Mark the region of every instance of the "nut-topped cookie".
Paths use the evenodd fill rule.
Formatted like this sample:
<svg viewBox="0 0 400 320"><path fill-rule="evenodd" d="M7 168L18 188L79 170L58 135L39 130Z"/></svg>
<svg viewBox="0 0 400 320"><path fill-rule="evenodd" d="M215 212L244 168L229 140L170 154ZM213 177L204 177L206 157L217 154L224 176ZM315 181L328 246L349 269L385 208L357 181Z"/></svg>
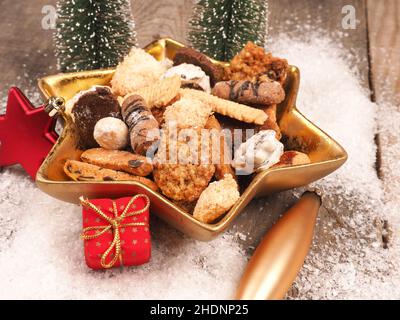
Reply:
<svg viewBox="0 0 400 320"><path fill-rule="evenodd" d="M269 78L278 82L283 85L285 82L287 75L287 70L288 64L287 60L275 57L273 57L271 53L267 53L264 48L260 47L249 41L241 51L231 60L230 64L225 70L227 78L231 80L245 80L256 81L260 77L264 75L268 76Z"/></svg>
<svg viewBox="0 0 400 320"><path fill-rule="evenodd" d="M198 199L203 190L207 187L215 171L214 165L174 164L156 163L154 173L153 173L155 181L160 188L164 195L174 200L181 201L188 201L190 202Z"/></svg>

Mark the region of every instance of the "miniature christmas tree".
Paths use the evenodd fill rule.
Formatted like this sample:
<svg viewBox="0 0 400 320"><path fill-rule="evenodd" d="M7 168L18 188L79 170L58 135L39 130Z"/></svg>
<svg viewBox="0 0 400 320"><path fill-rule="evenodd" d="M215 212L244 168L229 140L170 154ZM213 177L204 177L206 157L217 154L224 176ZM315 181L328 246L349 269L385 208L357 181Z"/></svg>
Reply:
<svg viewBox="0 0 400 320"><path fill-rule="evenodd" d="M58 60L59 69L64 72L69 71L89 70L116 66L123 56L127 54L132 46L136 46L136 34L134 31L134 23L131 14L130 0L59 0L57 8L57 12L58 16L57 20L55 38L56 55Z"/></svg>
<svg viewBox="0 0 400 320"><path fill-rule="evenodd" d="M267 0L199 0L195 6L192 18L189 23L189 32L188 39L192 46L202 52L218 60L227 61L231 59L235 54L239 52L248 41L252 41L258 45L263 46L265 43L267 23L267 15L268 5Z"/></svg>

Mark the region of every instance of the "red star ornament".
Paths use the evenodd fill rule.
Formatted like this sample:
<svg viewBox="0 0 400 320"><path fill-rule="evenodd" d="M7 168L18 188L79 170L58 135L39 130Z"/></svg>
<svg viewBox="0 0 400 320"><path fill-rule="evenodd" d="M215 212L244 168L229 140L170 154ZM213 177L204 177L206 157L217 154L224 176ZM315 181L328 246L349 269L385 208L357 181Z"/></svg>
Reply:
<svg viewBox="0 0 400 320"><path fill-rule="evenodd" d="M55 143L58 137L54 130L56 119L51 118L44 110L43 106L36 109L17 87L12 87L9 92L6 113L5 115L0 116L0 166L8 166L16 164L20 164L29 175L34 179L39 168L45 158Z"/></svg>

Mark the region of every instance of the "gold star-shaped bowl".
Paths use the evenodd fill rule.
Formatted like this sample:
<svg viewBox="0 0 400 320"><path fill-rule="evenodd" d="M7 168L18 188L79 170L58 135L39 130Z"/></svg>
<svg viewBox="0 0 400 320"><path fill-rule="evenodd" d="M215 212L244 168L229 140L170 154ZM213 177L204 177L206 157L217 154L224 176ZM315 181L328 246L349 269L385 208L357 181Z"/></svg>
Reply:
<svg viewBox="0 0 400 320"><path fill-rule="evenodd" d="M76 144L77 137L71 119L64 115L65 121L65 127L57 142L45 160L37 173L36 182L39 188L46 193L58 199L69 202L78 203L81 195L91 198L116 198L141 193L147 194L151 201L152 212L176 228L194 238L205 241L210 240L227 229L236 217L254 197L261 197L268 194L305 185L317 180L331 173L340 167L347 160L347 153L337 142L302 115L296 108L296 99L299 87L300 77L298 67L290 66L285 86L286 98L278 107L278 120L285 142L286 150L295 150L307 153L311 160L310 164L287 167L273 168L260 172L254 177L237 202L225 216L214 224L208 224L198 221L190 214L185 212L161 194L151 190L139 182L116 181L110 182L80 182L70 181L63 171L64 162L68 159L74 159L79 160L82 150L77 149ZM94 85L108 85L114 73L114 69L108 69L55 75L46 77L39 80L39 87L46 98L54 96L68 100L81 90L85 90ZM171 39L165 38L156 41L144 48L158 60L166 58L172 59L176 51L184 45ZM212 61L217 64L225 64L217 61Z"/></svg>

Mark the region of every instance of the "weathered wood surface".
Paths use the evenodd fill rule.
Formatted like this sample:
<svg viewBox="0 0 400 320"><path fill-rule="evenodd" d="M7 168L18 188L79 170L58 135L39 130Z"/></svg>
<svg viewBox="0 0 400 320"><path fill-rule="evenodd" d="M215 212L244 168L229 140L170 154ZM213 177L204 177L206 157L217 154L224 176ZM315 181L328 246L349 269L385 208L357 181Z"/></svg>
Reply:
<svg viewBox="0 0 400 320"><path fill-rule="evenodd" d="M270 14L270 34L274 35L287 33L297 35L301 35L305 33L311 33L315 31L321 31L331 36L339 42L353 56L354 64L359 70L363 84L368 87L368 69L367 38L366 19L365 15L366 11L366 5L364 0L335 0L315 1L269 0ZM343 15L342 8L347 5L352 5L355 9L357 22L356 29L343 29L342 24Z"/></svg>
<svg viewBox="0 0 400 320"><path fill-rule="evenodd" d="M43 29L41 23L43 17L42 10L43 6L48 5L55 4L56 0L26 0L22 1L2 0L0 6L0 94L5 94L11 85L19 85L23 91L31 91L33 86L35 86L37 78L43 75L55 72L55 61L52 44L52 31Z"/></svg>
<svg viewBox="0 0 400 320"><path fill-rule="evenodd" d="M390 112L393 114L392 123L387 123L386 119L380 116L377 120L380 132L377 138L379 149L379 174L383 181L385 191L386 201L396 201L397 205L400 206L400 163L394 159L395 152L399 144L399 137L396 137L392 130L398 131L400 124L400 10L400 1L396 0L378 1L368 0L368 21L371 67L371 82L374 92L373 99L379 104L380 115Z"/></svg>
<svg viewBox="0 0 400 320"><path fill-rule="evenodd" d="M155 39L167 36L186 44L187 22L190 16L194 0L166 0L158 1L132 0L131 2L134 19L137 29L139 45L144 46Z"/></svg>
<svg viewBox="0 0 400 320"><path fill-rule="evenodd" d="M371 71L373 79L373 84L375 91L375 97L377 101L391 100L396 101L399 105L400 91L400 75L399 77L400 64L400 1L396 0L392 0L378 1L368 0L368 23L370 47L371 59Z"/></svg>

